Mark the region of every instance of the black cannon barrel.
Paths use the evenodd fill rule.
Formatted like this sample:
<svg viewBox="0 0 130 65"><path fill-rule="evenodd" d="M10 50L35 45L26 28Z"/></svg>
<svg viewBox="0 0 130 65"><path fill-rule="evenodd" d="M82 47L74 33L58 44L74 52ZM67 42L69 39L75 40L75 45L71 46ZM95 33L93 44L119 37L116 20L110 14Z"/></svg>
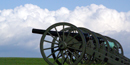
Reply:
<svg viewBox="0 0 130 65"><path fill-rule="evenodd" d="M32 31L32 33L42 34L47 30L35 29L33 28Z"/></svg>
<svg viewBox="0 0 130 65"><path fill-rule="evenodd" d="M32 29L32 33L36 33L36 34L44 34L44 33L46 30L42 30L42 29L35 29L36 28ZM51 35L53 35L53 36L58 36L58 34L60 35L63 35L63 32L49 31L49 33L46 34L49 35L51 34ZM86 39L94 39L92 36L89 36L89 34L88 33L83 33ZM70 36L74 36L77 35L76 38L80 39L78 37L80 37L80 35L77 35L77 33L70 33ZM64 32L64 35L68 35L68 32ZM99 39L100 42L100 38L101 40L103 39L101 37L97 37ZM59 33L57 34L57 33ZM49 33L50 33L50 34Z"/></svg>
<svg viewBox="0 0 130 65"><path fill-rule="evenodd" d="M36 34L44 34L46 30L41 30L41 29L32 29L32 33L36 33ZM54 36L58 36L58 34L61 35L63 34L63 32L49 31L49 33L47 33L47 35L50 35L50 34ZM51 33L49 34L49 33ZM57 33L59 33L57 34Z"/></svg>
<svg viewBox="0 0 130 65"><path fill-rule="evenodd" d="M49 31L49 33L47 33L47 35L50 35L50 34L54 36L58 36L58 34L60 35L63 35L63 32ZM41 29L32 29L32 33L36 33L36 34L43 34L46 30L41 30ZM75 36L77 33L70 33L71 36ZM68 35L69 34L68 32L64 32L64 35ZM85 34L85 35L88 35L88 34ZM49 34L49 33L51 33ZM59 33L57 34L57 33Z"/></svg>
<svg viewBox="0 0 130 65"><path fill-rule="evenodd" d="M32 33L36 33L36 34L43 34L46 30L41 30L41 29L32 29ZM49 33L46 34L49 35L51 34L51 35L53 35L53 36L58 36L58 34L60 35L63 35L63 32L49 31ZM81 39L80 39L80 35L77 35L77 33L70 33L70 36L74 36L77 35L75 38L80 41ZM88 33L83 33L86 39L93 39L94 40L94 38L92 36L89 36L89 34ZM99 40L99 42L104 42L104 40L101 37L97 37L98 40ZM68 35L68 32L64 32L64 35L66 35L67 36ZM50 33L50 34L49 33ZM58 33L58 34L57 34Z"/></svg>
<svg viewBox="0 0 130 65"><path fill-rule="evenodd" d="M58 36L59 33L60 37L62 34L63 36L63 32L49 31L50 32L46 34L49 35L50 35L50 34L54 36ZM43 33L47 30L36 29L32 29L32 33L41 34L45 34ZM77 35L76 37L75 38L79 40L80 40L80 35L78 35L77 34L78 33L71 33L70 32L70 36L74 36ZM83 33L86 39L91 38L93 37L90 37L88 33ZM67 36L69 33L68 32L64 32L64 36L65 34ZM58 34L57 35L57 33L58 33Z"/></svg>

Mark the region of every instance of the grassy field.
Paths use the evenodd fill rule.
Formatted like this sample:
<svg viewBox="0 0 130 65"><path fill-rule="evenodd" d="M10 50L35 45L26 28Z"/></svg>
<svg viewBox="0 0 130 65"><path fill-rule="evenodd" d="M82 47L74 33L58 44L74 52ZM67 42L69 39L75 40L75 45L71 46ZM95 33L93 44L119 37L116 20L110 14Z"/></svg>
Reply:
<svg viewBox="0 0 130 65"><path fill-rule="evenodd" d="M0 65L49 65L42 59L44 58L0 58Z"/></svg>
<svg viewBox="0 0 130 65"><path fill-rule="evenodd" d="M9 57L11 58L2 57L4 58L0 57L0 65L48 65L44 60L43 58L15 58L13 57L14 58ZM99 64L90 64L93 65L101 65ZM54 61L51 59L50 59L50 60ZM87 64L82 64L84 65L85 65ZM64 64L67 65L69 64ZM77 64L80 65L81 65L81 64ZM105 65L105 64L104 63L104 65Z"/></svg>
<svg viewBox="0 0 130 65"><path fill-rule="evenodd" d="M45 62L43 58L20 58L8 57L10 58L6 57L2 57L4 58L0 57L0 65L48 65L46 62L46 60ZM51 59L49 59L53 61L55 60ZM65 64L63 65L67 65L69 64Z"/></svg>

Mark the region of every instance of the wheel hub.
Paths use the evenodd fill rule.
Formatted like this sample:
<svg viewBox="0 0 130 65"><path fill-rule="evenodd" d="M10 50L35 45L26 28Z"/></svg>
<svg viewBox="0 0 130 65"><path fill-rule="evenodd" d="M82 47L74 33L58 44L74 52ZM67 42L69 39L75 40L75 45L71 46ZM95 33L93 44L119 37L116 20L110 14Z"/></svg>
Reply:
<svg viewBox="0 0 130 65"><path fill-rule="evenodd" d="M62 51L63 50L67 48L67 44L66 43L62 41L62 42L59 43L59 47Z"/></svg>

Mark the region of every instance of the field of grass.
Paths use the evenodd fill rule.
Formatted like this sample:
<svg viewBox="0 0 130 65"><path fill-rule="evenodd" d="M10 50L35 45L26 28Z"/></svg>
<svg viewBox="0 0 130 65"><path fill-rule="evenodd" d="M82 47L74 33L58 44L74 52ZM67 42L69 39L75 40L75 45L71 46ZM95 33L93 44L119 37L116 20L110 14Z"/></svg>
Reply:
<svg viewBox="0 0 130 65"><path fill-rule="evenodd" d="M49 65L42 59L44 58L0 58L0 65Z"/></svg>
<svg viewBox="0 0 130 65"><path fill-rule="evenodd" d="M46 60L45 62L43 58L18 58L12 57L14 58L10 57L9 58L7 57L0 57L0 65L48 65L46 62ZM101 65L99 64L90 64L93 65ZM53 59L49 59L52 60L53 62ZM87 64L82 64L84 65L85 65ZM69 64L64 64L67 65ZM80 65L81 65L81 64L77 64ZM104 63L104 65L105 65L105 64Z"/></svg>
<svg viewBox="0 0 130 65"><path fill-rule="evenodd" d="M48 65L48 63L46 63L46 60L45 62L43 58L21 58L9 57L10 58L6 57L0 57L0 65ZM54 60L50 58L50 60L54 61ZM63 65L67 65L69 64L65 64Z"/></svg>

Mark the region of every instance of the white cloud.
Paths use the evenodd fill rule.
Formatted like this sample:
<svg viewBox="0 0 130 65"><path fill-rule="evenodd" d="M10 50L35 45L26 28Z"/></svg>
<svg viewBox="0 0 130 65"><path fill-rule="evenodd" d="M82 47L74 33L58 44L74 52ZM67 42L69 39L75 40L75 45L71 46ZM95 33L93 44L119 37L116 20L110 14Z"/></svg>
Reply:
<svg viewBox="0 0 130 65"><path fill-rule="evenodd" d="M117 40L121 40L123 46L129 46L130 46L129 42L130 38L130 34L128 34L124 36L126 38L119 38L120 34L124 34L125 33L121 31L126 31L124 32L129 33L130 31L130 11L126 12L119 12L113 9L110 9L102 5L91 4L90 6L84 6L80 7L78 6L73 10L68 10L67 8L63 7L55 11L50 11L47 9L41 9L39 6L31 4L26 4L23 6L19 6L13 9L10 9L0 10L0 45L7 45L20 46L27 47L35 49L39 47L37 46L40 45L35 43L39 43L41 35L35 35L31 33L32 28L36 28L45 29L51 25L55 23L65 21L74 24L74 25L87 28L93 31L107 35L109 35L117 39ZM124 47L124 50L130 49L129 47L126 48ZM130 58L130 54L127 50L126 53L128 53ZM125 40L128 41L128 42L125 42ZM116 36L113 35L117 34L116 35Z"/></svg>

